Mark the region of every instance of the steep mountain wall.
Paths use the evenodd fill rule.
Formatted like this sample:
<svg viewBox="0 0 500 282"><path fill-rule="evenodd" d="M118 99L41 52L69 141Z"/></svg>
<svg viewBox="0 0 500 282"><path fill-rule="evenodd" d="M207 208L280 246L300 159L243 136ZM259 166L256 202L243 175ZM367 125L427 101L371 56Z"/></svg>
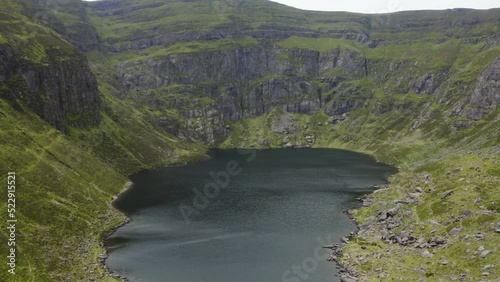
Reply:
<svg viewBox="0 0 500 282"><path fill-rule="evenodd" d="M133 101L139 107L154 109L158 113L151 118L156 125L187 140L197 140L214 145L219 144L231 134L231 124L241 119L259 117L277 106L289 112L310 115L321 109L332 118L364 107L381 114L396 109L404 110L416 102L413 93L455 117L454 128L466 128L493 110L484 99L472 98L479 76L500 54L495 36L499 34L497 11L456 10L407 12L375 16L343 13L329 13L301 11L267 1L209 1L195 4L188 2L166 1L104 1L90 4L88 18L96 27L107 55L110 77L106 80L116 85L118 98ZM473 107L490 109L481 114L474 113ZM211 12L214 17L201 16Z"/></svg>
<svg viewBox="0 0 500 282"><path fill-rule="evenodd" d="M98 124L101 120L100 113L101 104L96 79L88 67L86 58L79 50L54 31L43 26L30 21L24 14L1 11L0 15L2 19L0 50L0 97L6 98L14 103L18 101L26 104L36 113L51 124L60 130L66 130L66 126L84 127ZM23 21L28 23L20 26L17 21ZM20 11L25 7L18 3Z"/></svg>

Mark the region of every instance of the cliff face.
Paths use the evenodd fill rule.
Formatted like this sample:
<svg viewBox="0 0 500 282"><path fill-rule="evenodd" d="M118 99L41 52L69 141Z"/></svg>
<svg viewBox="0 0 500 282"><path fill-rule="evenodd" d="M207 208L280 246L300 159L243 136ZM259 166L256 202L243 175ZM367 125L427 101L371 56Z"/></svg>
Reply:
<svg viewBox="0 0 500 282"><path fill-rule="evenodd" d="M18 51L10 46L2 45L0 49L0 83L2 87L2 97L7 98L12 101L18 100L27 104L35 113L60 130L64 130L66 126L80 127L99 124L100 119L100 102L96 79L89 69L85 67L86 61L83 56L77 55L64 62L48 59L46 64L38 64L22 59Z"/></svg>
<svg viewBox="0 0 500 282"><path fill-rule="evenodd" d="M365 76L365 61L358 53L348 50L335 49L325 52L304 49L288 50L283 48L268 46L261 46L253 48L242 48L185 54L175 54L162 57L149 58L139 61L121 62L116 65L116 80L121 86L122 98L131 93L135 100L143 100L157 110L176 109L189 122L174 131L183 131L185 136L196 132L198 139L213 144L223 141L230 131L226 130L229 124L244 118L256 117L268 112L276 106L295 113L311 114L320 109L332 99L331 91L342 81ZM206 125L219 132L214 137L209 128L207 137L193 127L194 123L203 128L202 120L208 121ZM327 109L334 114L345 111L334 106ZM328 77L323 75L334 70L342 76Z"/></svg>
<svg viewBox="0 0 500 282"><path fill-rule="evenodd" d="M151 109L157 113L149 119L156 125L173 134L189 140L199 140L216 146L232 133L232 124L242 119L258 117L277 107L289 112L311 115L321 110L333 119L360 109L368 109L377 114L384 114L396 110L404 112L424 100L433 108L438 108L457 119L451 122L456 129L464 129L494 110L489 104L492 98L483 98L484 93L473 89L489 81L487 71L481 75L500 53L494 35L499 34L497 23L497 10L479 11L461 9L442 11L405 12L387 15L366 15L301 11L267 1L214 1L192 2L164 1L102 1L89 4L88 17L102 39L102 49L108 55L109 77L105 80L116 85L118 98L132 101L138 108ZM410 110L414 116L429 116L433 113L427 107ZM487 91L497 92L489 87Z"/></svg>
<svg viewBox="0 0 500 282"><path fill-rule="evenodd" d="M479 120L494 112L500 103L500 58L497 58L494 63L487 68L479 77L474 90L467 104L462 112L463 115L474 120Z"/></svg>
<svg viewBox="0 0 500 282"><path fill-rule="evenodd" d="M7 98L14 104L18 101L24 103L42 118L60 130L65 130L67 126L81 127L95 125L100 122L100 100L96 80L89 68L86 58L80 51L51 29L31 21L26 15L29 6L18 3L13 9L17 8L18 12L8 13L4 10L0 11L0 15L4 21L0 30L1 39L0 44L0 97ZM18 21L26 22L26 25L18 25Z"/></svg>

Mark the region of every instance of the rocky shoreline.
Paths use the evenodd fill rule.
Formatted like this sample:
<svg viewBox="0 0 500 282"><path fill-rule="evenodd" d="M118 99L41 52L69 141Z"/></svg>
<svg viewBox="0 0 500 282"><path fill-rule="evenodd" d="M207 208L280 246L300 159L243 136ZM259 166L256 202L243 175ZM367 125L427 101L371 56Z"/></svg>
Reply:
<svg viewBox="0 0 500 282"><path fill-rule="evenodd" d="M106 235L101 243L101 247L106 251L101 255L101 259L100 261L101 267L107 271L110 275L122 281L127 282L132 282L132 281L125 277L120 275L120 274L114 272L107 266L106 262L109 256L108 253L109 250L106 246L105 241L111 236L120 228L126 225L131 222L131 219L127 217L124 222L121 223L109 231Z"/></svg>
<svg viewBox="0 0 500 282"><path fill-rule="evenodd" d="M337 243L333 245L324 247L332 250L332 254L327 260L335 263L340 277L341 282L355 282L360 281L359 274L348 264L344 263L341 259L346 246L350 240L351 240L359 234L359 232L363 230L362 227L353 215L352 212L357 209L352 209L344 211L349 217L349 218L355 222L357 226L357 230L352 232L347 236L341 238L341 243ZM371 193L357 198L358 201L362 202L362 205L366 207L371 204L371 200L372 195L380 189L386 189L388 185L376 185L371 188L377 189Z"/></svg>
<svg viewBox="0 0 500 282"><path fill-rule="evenodd" d="M132 282L128 278L124 277L119 274L114 272L107 266L106 262L109 256L108 253L108 249L105 243L107 239L115 233L118 229L123 227L132 221L129 217L126 217L124 221L119 224L108 231L101 242L101 248L104 249L104 252L101 256L100 263L102 268L113 277L125 282ZM112 198L110 205L112 205L115 200L119 198L122 194L132 187L133 183L131 181L127 181L124 186L121 192Z"/></svg>
<svg viewBox="0 0 500 282"><path fill-rule="evenodd" d="M406 198L392 202L390 206L386 207L386 210L378 212L375 216L367 218L367 223L361 224L357 221L353 213L356 209L351 209L344 212L357 224L358 230L351 232L348 236L341 238L342 242L333 246L333 252L331 256L328 260L336 263L339 271L341 282L352 282L363 281L352 265L342 261L342 257L347 244L354 238L369 232L372 233L378 233L381 235L376 237L376 239L390 244L398 244L402 246L426 249L434 247L438 247L447 243L446 239L436 236L428 242L413 236L408 233L403 232L396 234L391 231L401 225L402 218L397 216L404 204L414 204L418 203L420 197L423 192L422 188L416 187L414 193L409 193ZM372 186L375 190L371 193L356 199L362 203L362 207L368 207L373 205L373 198L375 194L388 190L389 184ZM382 273L378 278L386 278ZM378 272L382 272L381 268Z"/></svg>
<svg viewBox="0 0 500 282"><path fill-rule="evenodd" d="M467 198L469 205L454 205L458 212L443 212L438 208L444 209L471 186L476 192L482 189L479 185L472 186L475 174L480 175L484 184L493 181L482 173L481 165L476 165L467 170L455 167L440 175L425 173L416 173L412 170L406 170L394 176L388 184L374 187L374 192L358 198L362 206L345 212L357 223L358 230L343 238L341 243L332 246L333 253L329 259L337 264L342 282L367 281L372 278L381 279L415 279L422 282L436 275L436 268L449 272L441 281L496 281L498 264L494 263L498 248L492 242L500 232L500 221L495 221L494 217L498 215L494 210L488 209L481 197ZM423 213L421 208L431 205L428 201L432 201L434 210ZM492 222L471 221L476 218L491 218ZM476 272L472 274L470 263L477 263ZM443 181L456 185L444 186ZM461 250L457 255L449 250ZM471 229L471 222L479 222ZM408 263L408 259L414 260L414 263ZM456 267L463 264L466 267Z"/></svg>

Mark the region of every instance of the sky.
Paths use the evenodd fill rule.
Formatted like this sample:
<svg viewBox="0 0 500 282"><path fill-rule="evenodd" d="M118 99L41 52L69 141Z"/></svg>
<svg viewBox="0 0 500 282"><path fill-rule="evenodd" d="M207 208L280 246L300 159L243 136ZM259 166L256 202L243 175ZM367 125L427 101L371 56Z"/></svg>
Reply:
<svg viewBox="0 0 500 282"><path fill-rule="evenodd" d="M500 8L500 0L272 0L272 1L302 9L310 10L333 11L346 11L364 13L385 13L406 10L448 9L453 8L472 8L479 9Z"/></svg>

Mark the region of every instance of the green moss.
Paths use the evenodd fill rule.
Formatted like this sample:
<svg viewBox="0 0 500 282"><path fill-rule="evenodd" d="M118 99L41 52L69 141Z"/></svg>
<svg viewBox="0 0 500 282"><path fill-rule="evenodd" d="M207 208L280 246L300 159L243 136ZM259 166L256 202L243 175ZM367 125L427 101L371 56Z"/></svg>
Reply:
<svg viewBox="0 0 500 282"><path fill-rule="evenodd" d="M30 43L23 49L22 54L22 58L26 60L26 61L30 61L39 64L46 64L47 53L45 51L45 47L39 43L35 41Z"/></svg>
<svg viewBox="0 0 500 282"><path fill-rule="evenodd" d="M9 41L6 37L0 34L0 45L5 44L7 44Z"/></svg>

